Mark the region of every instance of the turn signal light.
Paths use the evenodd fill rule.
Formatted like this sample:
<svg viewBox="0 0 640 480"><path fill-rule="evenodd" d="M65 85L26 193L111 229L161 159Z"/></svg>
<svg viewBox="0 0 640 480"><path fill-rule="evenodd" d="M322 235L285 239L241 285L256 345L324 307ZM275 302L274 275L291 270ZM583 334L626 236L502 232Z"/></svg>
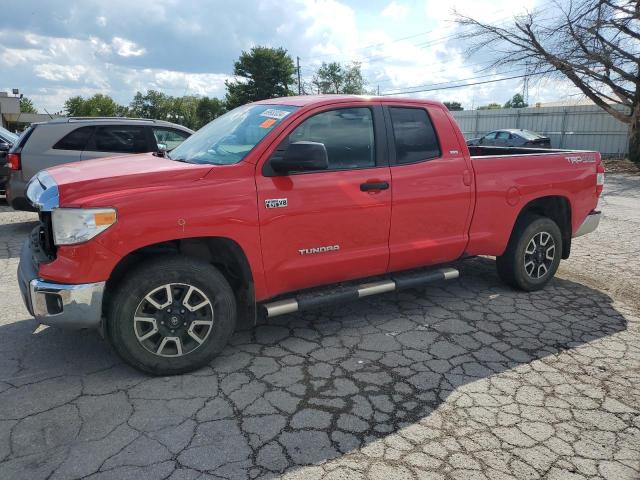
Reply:
<svg viewBox="0 0 640 480"><path fill-rule="evenodd" d="M100 212L94 214L94 219L96 226L100 226L111 225L116 222L116 211L108 211L106 212Z"/></svg>
<svg viewBox="0 0 640 480"><path fill-rule="evenodd" d="M21 158L19 153L8 153L6 159L7 157L7 163L10 169L16 171L21 170Z"/></svg>

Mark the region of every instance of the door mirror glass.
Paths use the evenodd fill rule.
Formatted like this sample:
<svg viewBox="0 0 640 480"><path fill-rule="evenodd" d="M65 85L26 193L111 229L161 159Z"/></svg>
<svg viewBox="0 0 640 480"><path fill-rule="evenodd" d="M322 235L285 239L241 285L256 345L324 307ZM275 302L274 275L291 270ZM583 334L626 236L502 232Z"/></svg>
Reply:
<svg viewBox="0 0 640 480"><path fill-rule="evenodd" d="M298 141L290 144L281 157L271 159L270 164L274 171L280 173L284 173L296 171L309 171L324 170L328 169L328 156L324 143L305 141Z"/></svg>

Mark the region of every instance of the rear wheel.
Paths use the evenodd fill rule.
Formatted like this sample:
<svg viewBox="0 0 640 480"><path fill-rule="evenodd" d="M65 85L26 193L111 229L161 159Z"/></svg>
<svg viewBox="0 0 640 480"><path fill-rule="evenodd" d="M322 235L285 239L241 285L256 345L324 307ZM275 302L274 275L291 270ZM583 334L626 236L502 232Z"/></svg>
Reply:
<svg viewBox="0 0 640 480"><path fill-rule="evenodd" d="M111 301L107 317L107 331L109 339L117 353L129 364L143 371L158 375L169 375L187 372L198 368L208 363L224 348L235 327L236 315L235 297L227 281L215 267L194 259L177 256L166 259L155 259L144 263L133 270L119 287Z"/></svg>
<svg viewBox="0 0 640 480"><path fill-rule="evenodd" d="M562 257L562 238L560 230L557 224L549 218L536 215L528 215L519 220L513 232L506 250L502 256L497 257L496 262L498 274L504 282L516 288L528 291L533 291L543 288L555 275Z"/></svg>

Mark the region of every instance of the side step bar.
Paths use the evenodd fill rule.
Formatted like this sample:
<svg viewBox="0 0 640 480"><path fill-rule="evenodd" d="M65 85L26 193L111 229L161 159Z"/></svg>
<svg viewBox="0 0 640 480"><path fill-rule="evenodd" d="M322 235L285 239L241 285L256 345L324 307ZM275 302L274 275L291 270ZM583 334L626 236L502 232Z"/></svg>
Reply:
<svg viewBox="0 0 640 480"><path fill-rule="evenodd" d="M338 303L348 302L364 297L399 290L418 287L435 281L455 279L459 277L459 271L453 267L427 271L393 274L389 279L356 285L346 286L328 291L321 291L317 293L310 292L301 294L295 297L263 304L267 317L271 318L277 316Z"/></svg>

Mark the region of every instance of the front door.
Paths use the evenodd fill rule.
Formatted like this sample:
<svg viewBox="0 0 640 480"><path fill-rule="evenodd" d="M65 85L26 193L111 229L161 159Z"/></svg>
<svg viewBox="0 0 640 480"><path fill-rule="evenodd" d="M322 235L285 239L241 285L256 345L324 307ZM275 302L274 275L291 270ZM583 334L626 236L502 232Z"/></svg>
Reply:
<svg viewBox="0 0 640 480"><path fill-rule="evenodd" d="M387 270L389 255L388 242L391 212L391 180L385 152L384 118L380 106L362 106L362 102L354 105L316 112L292 126L290 132L276 150L281 152L289 142L308 141L324 143L328 154L329 170L278 175L269 169L268 161L259 165L256 177L262 249L265 273L270 295L382 273Z"/></svg>

